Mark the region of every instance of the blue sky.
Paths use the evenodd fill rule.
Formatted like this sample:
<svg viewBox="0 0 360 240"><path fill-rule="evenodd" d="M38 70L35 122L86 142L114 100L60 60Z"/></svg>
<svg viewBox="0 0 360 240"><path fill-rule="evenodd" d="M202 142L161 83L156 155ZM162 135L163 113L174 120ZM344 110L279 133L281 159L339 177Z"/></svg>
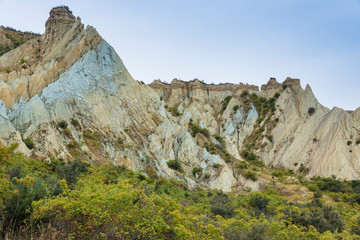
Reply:
<svg viewBox="0 0 360 240"><path fill-rule="evenodd" d="M35 0L31 1L11 0L0 0L0 24L20 29L43 33L50 8L62 4L68 5L76 16L80 16L84 24L94 26L103 37L114 47L134 78L148 83L155 79L159 79L169 82L175 77L184 80L201 79L208 83L232 82L237 83L241 82L259 85L266 83L270 77L276 77L280 83L288 76L301 79L302 86L310 85L321 104L331 108L335 106L351 110L360 107L360 0L200 0L143 0L61 1Z"/></svg>

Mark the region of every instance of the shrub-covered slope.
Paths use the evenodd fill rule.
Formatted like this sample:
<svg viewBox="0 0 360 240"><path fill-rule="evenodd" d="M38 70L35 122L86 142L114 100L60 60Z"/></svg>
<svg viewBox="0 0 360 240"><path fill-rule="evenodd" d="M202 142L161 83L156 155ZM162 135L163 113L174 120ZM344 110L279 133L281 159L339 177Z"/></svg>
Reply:
<svg viewBox="0 0 360 240"><path fill-rule="evenodd" d="M20 153L14 153L17 143L7 147L0 145L0 229L2 238L15 239L183 239L358 239L360 232L360 181L341 181L334 178L316 178L306 181L302 175L296 175L291 171L278 169L260 168L253 165L249 166L258 176L272 178L272 183L263 192L251 193L245 191L225 193L221 191L204 188L189 189L184 182L172 179L159 178L155 175L149 178L139 172L135 172L125 168L111 165L100 166L79 161L67 162L55 159L41 161L25 157Z"/></svg>

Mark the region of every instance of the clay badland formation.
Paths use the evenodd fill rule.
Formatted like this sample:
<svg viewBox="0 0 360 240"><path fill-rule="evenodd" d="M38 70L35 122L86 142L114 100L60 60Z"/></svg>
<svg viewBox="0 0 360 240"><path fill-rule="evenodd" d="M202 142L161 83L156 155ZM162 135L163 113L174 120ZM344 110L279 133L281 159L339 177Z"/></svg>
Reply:
<svg viewBox="0 0 360 240"><path fill-rule="evenodd" d="M242 166L251 161L263 161L266 165L290 169L308 176L335 176L346 179L360 179L360 107L351 113L336 107L330 110L319 103L308 85L303 90L298 79L288 78L280 84L274 79L260 87L244 84L230 84L210 85L197 80L185 82L174 79L170 84L159 81L146 85L133 79L115 51L98 33L92 26L84 27L79 17L75 17L67 7L58 7L51 10L44 35L32 35L22 44L0 56L0 140L6 144L19 142L19 150L30 156L49 161L51 157L70 160L78 158L99 164L112 163L150 174L183 180L190 186L202 185L227 191L249 187L256 191L269 182L259 176L257 181L247 180L240 174ZM11 44L10 36L19 36L7 29L0 27L0 44ZM171 161L181 166L182 171L177 171L167 163Z"/></svg>

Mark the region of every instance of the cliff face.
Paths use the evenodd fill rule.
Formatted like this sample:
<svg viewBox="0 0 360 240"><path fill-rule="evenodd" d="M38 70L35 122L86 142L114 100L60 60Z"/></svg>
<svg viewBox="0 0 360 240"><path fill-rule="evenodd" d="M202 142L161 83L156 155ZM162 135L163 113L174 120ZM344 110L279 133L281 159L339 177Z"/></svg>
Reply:
<svg viewBox="0 0 360 240"><path fill-rule="evenodd" d="M255 86L240 84L206 85L197 80L190 82L182 82L175 79L169 85L156 80L150 86L161 96L168 105L170 110L176 108L182 113L178 121L182 125L188 125L190 119L203 128L208 129L212 136L218 135L222 138L227 150L237 161L246 159L246 152L255 152L266 164L275 166L288 168L303 172L309 176L328 176L335 175L340 178L359 179L360 146L359 141L360 134L359 109L349 113L336 107L330 110L318 103L309 85L304 90L300 85L300 80L288 78L281 85L274 78L261 87L261 91ZM230 101L225 105L226 96L231 96ZM273 108L268 106L268 102L273 102ZM268 111L268 107L273 109Z"/></svg>
<svg viewBox="0 0 360 240"><path fill-rule="evenodd" d="M84 28L80 18L75 18L68 8L60 7L51 10L44 35L29 41L0 57L0 67L12 70L0 73L0 139L7 144L14 141L20 143L19 150L43 160L48 156L67 159L79 158L100 164L111 162L116 165L123 165L146 174L177 178L187 182L189 186L203 185L228 191L234 188L250 187L255 191L268 182L264 179L254 182L243 178L238 172L238 164L249 159L249 154L256 154L268 164L301 170L310 176L317 175L336 175L343 178L359 178L360 145L356 143L359 134L360 110L348 113L340 109L329 110L318 103L310 88L302 89L298 79L288 79L281 84L272 79L259 90L257 86L241 84L208 85L196 80L189 82L175 80L169 85L156 80L149 86L134 80L113 48L91 27ZM184 169L183 173L169 169L167 162L176 158ZM31 140L35 145L33 149L29 149ZM314 108L315 112L308 114L309 108Z"/></svg>

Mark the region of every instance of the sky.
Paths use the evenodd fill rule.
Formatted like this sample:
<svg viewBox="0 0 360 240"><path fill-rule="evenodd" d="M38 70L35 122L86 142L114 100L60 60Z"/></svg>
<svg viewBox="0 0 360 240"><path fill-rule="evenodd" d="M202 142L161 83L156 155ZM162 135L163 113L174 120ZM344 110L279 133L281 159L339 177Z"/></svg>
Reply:
<svg viewBox="0 0 360 240"><path fill-rule="evenodd" d="M270 77L275 77L280 83L288 77L300 78L302 87L309 84L320 103L331 109L335 106L350 110L360 107L360 0L176 0L104 0L100 1L90 0L65 0L61 1L53 0L0 0L0 25L9 26L21 30L42 33L51 8L60 5L68 5L75 15L81 17L83 24L95 27L102 37L113 46L135 79L149 83L156 79L168 82L175 78L188 81L197 78L208 83L240 82L258 85L266 84Z"/></svg>

